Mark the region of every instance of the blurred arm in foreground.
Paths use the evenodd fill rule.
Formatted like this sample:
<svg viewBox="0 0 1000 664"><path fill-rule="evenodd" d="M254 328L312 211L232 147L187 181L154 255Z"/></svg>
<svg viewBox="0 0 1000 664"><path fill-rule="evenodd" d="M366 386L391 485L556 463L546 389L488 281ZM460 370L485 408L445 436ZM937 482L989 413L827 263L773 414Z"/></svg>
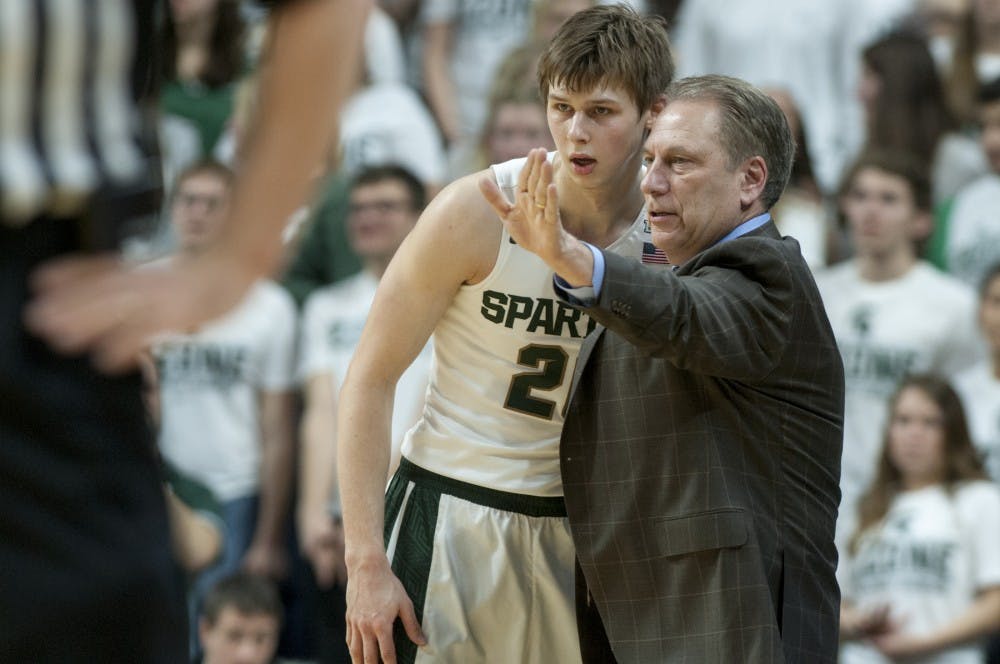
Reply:
<svg viewBox="0 0 1000 664"><path fill-rule="evenodd" d="M347 93L357 63L367 0L305 0L283 4L272 13L272 37L262 77L260 107L246 150L229 219L216 245L199 256L175 261L161 269L135 270L113 255L56 260L40 269L32 278L36 296L26 312L28 326L65 353L92 351L96 363L106 371L118 371L134 366L138 352L158 331L187 329L230 309L258 277L275 272L283 257L280 235L286 220L306 196L316 164L323 158L337 124L340 105Z"/></svg>

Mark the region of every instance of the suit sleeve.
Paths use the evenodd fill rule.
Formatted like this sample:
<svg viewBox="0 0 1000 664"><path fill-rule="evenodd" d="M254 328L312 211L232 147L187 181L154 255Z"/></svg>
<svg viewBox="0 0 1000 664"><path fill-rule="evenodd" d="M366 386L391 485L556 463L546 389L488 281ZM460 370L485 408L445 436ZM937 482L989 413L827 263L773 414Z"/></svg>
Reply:
<svg viewBox="0 0 1000 664"><path fill-rule="evenodd" d="M649 355L668 359L679 368L709 375L742 380L760 379L773 371L789 341L794 303L797 297L792 266L779 241L750 237L737 239L706 251L676 272L650 269L637 261L605 252L606 269L605 281L596 305L585 309L590 316Z"/></svg>

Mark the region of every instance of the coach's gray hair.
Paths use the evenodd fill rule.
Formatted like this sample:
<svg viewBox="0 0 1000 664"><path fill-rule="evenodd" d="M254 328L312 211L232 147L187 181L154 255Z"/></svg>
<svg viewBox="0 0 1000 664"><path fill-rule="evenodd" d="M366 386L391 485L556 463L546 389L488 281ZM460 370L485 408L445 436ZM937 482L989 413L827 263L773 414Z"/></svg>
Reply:
<svg viewBox="0 0 1000 664"><path fill-rule="evenodd" d="M707 75L682 79L672 83L667 92L668 104L677 101L710 101L715 103L720 111L719 139L729 158L729 166L734 169L745 160L755 156L763 157L769 175L760 199L769 210L778 200L788 182L795 153L795 141L783 112L772 98L758 88L740 79L717 75Z"/></svg>

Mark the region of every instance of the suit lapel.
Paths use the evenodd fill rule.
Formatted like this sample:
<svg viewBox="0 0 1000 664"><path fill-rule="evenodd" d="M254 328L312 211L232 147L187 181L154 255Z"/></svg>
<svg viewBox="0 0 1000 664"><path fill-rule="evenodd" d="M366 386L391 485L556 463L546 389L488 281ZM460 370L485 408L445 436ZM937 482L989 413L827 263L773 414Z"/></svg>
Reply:
<svg viewBox="0 0 1000 664"><path fill-rule="evenodd" d="M597 324L593 332L588 335L581 346L573 374L572 381L567 403L571 403L578 385L580 378L592 352L599 338L604 332L606 328L602 324Z"/></svg>

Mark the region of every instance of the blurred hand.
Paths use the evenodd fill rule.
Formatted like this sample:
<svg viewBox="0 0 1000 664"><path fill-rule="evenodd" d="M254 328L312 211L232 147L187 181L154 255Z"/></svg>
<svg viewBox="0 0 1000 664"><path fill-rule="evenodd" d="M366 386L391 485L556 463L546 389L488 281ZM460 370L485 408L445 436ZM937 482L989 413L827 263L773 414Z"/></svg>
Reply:
<svg viewBox="0 0 1000 664"><path fill-rule="evenodd" d="M221 315L238 303L259 275L220 253L206 252L195 257L176 257L161 265L138 267L126 264L115 256L78 256L59 259L43 265L31 276L35 296L25 312L27 326L62 352L69 354L91 352L96 366L107 372L119 372L135 367L140 352L156 334L169 331L185 332Z"/></svg>
<svg viewBox="0 0 1000 664"><path fill-rule="evenodd" d="M889 605L880 605L860 613L858 616L854 626L855 631L860 637L865 638L887 633L895 629L897 625L891 621Z"/></svg>
<svg viewBox="0 0 1000 664"><path fill-rule="evenodd" d="M925 638L917 635L904 633L902 629L905 620L891 613L886 606L885 611L879 616L883 619L869 631L870 640L875 647L887 657L891 659L904 659L928 653L932 648Z"/></svg>
<svg viewBox="0 0 1000 664"><path fill-rule="evenodd" d="M873 637L871 642L882 654L891 659L904 659L928 653L929 649L922 638L915 635L904 634L900 632L893 632Z"/></svg>
<svg viewBox="0 0 1000 664"><path fill-rule="evenodd" d="M323 510L315 514L304 514L299 521L299 531L300 545L305 556L311 563L318 586L325 589L335 584L345 585L347 581L347 573L344 557L344 543L342 520L333 518Z"/></svg>

